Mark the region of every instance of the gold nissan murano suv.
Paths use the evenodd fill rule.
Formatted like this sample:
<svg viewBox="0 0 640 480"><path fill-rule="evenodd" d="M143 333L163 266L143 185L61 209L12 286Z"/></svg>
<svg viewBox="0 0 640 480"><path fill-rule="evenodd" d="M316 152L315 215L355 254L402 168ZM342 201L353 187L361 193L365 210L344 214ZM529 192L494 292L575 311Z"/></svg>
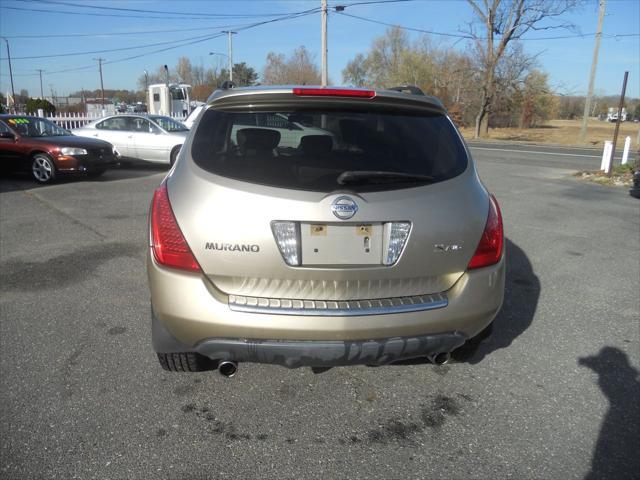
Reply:
<svg viewBox="0 0 640 480"><path fill-rule="evenodd" d="M163 368L173 371L197 371L217 368L224 376L234 375L239 361L277 364L287 367L329 367L361 364L378 365L419 357L443 364L457 351L472 351L489 332L504 297L505 259L502 219L498 203L480 181L472 157L440 101L410 86L381 90L305 86L233 88L229 85L214 92L197 118L175 164L153 195L149 224L148 276L151 294L153 347Z"/></svg>

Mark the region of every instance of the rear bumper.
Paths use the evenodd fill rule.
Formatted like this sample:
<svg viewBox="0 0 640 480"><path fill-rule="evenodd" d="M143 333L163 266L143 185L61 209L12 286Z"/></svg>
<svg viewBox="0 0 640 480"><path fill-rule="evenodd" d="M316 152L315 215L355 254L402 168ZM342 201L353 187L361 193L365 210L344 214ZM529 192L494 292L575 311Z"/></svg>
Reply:
<svg viewBox="0 0 640 480"><path fill-rule="evenodd" d="M179 344L153 315L152 320L152 327L154 348L158 351L174 350L195 351L214 360L275 364L289 368L308 367L327 367L357 365L379 365L452 351L463 344L467 339L465 335L459 332L451 332L439 334L360 341L291 341L232 339L207 339L190 348Z"/></svg>
<svg viewBox="0 0 640 480"><path fill-rule="evenodd" d="M231 310L229 303L229 297L213 287L209 281L198 274L186 273L160 267L149 254L148 270L153 308L153 347L159 353L195 351L214 359L226 358L241 361L272 363L293 367L305 365L324 366L359 364L382 364L404 359L451 351L479 333L490 324L501 307L504 293L505 259L493 266L464 273L452 288L445 293L449 304L441 308L387 314L338 316L257 313Z"/></svg>

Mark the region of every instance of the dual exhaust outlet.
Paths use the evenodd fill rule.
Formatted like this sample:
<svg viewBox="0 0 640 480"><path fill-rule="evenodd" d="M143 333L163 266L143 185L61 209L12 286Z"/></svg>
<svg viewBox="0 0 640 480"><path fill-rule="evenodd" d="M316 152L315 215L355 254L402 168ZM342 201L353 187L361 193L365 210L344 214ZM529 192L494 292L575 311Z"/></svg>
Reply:
<svg viewBox="0 0 640 480"><path fill-rule="evenodd" d="M224 360L218 363L218 371L221 375L225 377L230 378L236 375L238 368L237 362L229 360ZM428 360L435 365L443 365L449 362L451 357L450 352L441 352L427 356Z"/></svg>

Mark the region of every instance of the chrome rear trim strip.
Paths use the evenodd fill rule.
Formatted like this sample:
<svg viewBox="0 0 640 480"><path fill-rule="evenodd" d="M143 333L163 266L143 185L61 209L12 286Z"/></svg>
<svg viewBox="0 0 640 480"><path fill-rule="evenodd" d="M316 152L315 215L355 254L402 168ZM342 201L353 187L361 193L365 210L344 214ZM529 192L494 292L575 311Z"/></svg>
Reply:
<svg viewBox="0 0 640 480"><path fill-rule="evenodd" d="M307 316L348 316L379 315L420 311L444 308L449 304L445 293L421 295L406 297L398 297L379 299L341 301L319 300L276 299L270 298L229 295L229 308L234 311L256 313Z"/></svg>

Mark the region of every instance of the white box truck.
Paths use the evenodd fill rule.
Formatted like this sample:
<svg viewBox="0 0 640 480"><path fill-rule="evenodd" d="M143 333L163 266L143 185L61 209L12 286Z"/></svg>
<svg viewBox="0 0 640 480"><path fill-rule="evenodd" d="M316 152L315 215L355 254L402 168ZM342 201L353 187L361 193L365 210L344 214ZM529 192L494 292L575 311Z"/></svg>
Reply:
<svg viewBox="0 0 640 480"><path fill-rule="evenodd" d="M190 111L190 97L191 85L185 84L153 84L148 86L148 113L172 116L182 116L186 117Z"/></svg>
<svg viewBox="0 0 640 480"><path fill-rule="evenodd" d="M616 122L618 117L618 108L616 107L612 107L608 109L607 120L607 121L612 122ZM627 113L626 108L623 107L620 121L623 122L627 121Z"/></svg>

